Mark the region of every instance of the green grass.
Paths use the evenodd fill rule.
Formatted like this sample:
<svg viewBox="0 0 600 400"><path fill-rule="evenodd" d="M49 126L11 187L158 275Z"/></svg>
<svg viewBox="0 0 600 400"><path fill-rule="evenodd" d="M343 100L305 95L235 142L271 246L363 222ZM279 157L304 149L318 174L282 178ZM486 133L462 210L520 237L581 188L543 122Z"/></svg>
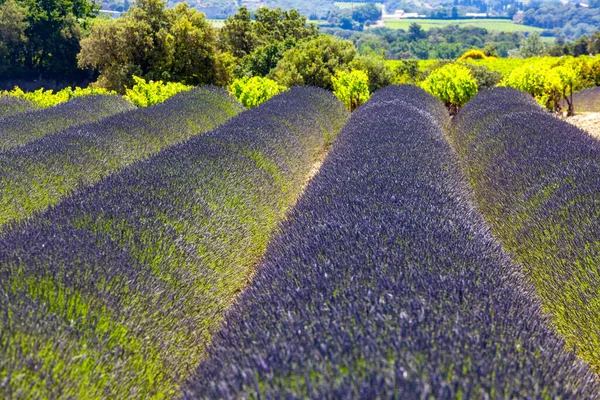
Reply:
<svg viewBox="0 0 600 400"><path fill-rule="evenodd" d="M491 31L514 32L540 32L544 30L536 27L527 26L514 23L510 20L506 19L463 19L453 20L447 19L443 20L437 19L415 19L393 20L386 20L385 23L386 27L393 29L400 29L407 30L412 23L418 23L424 30L428 30L432 28L441 28L450 25L458 25L462 27L470 26L473 27L485 28Z"/></svg>

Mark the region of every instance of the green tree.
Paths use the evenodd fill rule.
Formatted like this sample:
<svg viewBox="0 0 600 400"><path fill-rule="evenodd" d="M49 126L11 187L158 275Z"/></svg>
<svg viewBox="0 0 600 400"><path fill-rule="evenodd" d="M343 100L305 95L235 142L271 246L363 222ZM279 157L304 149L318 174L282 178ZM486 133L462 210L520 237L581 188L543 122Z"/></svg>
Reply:
<svg viewBox="0 0 600 400"><path fill-rule="evenodd" d="M520 57L526 58L543 55L546 50L546 48L540 37L539 33L535 32L537 33L532 33L527 37L522 40L519 50Z"/></svg>
<svg viewBox="0 0 600 400"><path fill-rule="evenodd" d="M439 98L448 108L451 114L456 114L459 108L474 96L478 92L477 82L473 77L470 70L464 66L457 64L448 64L438 69L434 70L422 84L423 88L428 92Z"/></svg>
<svg viewBox="0 0 600 400"><path fill-rule="evenodd" d="M308 24L306 18L299 14L296 10L284 11L278 8L276 9L260 8L254 13L254 22L250 13L245 7L241 7L237 14L227 19L224 26L219 31L219 42L222 47L232 53L236 58L240 59L251 54L255 49L276 43L290 41L294 43L304 39L315 38L318 34L318 29L312 24Z"/></svg>
<svg viewBox="0 0 600 400"><path fill-rule="evenodd" d="M275 42L257 48L241 60L235 70L236 77L251 76L267 76L275 67L285 52L296 45L295 41L290 39L282 42Z"/></svg>
<svg viewBox="0 0 600 400"><path fill-rule="evenodd" d="M353 70L349 72L345 71L336 71L335 76L332 77L333 92L336 97L345 104L348 110L352 112L370 98L369 85L369 80L367 72L358 70Z"/></svg>
<svg viewBox="0 0 600 400"><path fill-rule="evenodd" d="M368 21L376 21L380 19L382 15L381 9L374 4L368 3L355 8L352 12L352 19L362 24Z"/></svg>
<svg viewBox="0 0 600 400"><path fill-rule="evenodd" d="M15 0L7 0L4 4L0 5L0 74L7 74L11 69L18 66L22 66L25 49L28 39L25 33L29 25L26 20L27 16L27 9L18 4Z"/></svg>
<svg viewBox="0 0 600 400"><path fill-rule="evenodd" d="M241 58L251 53L256 47L259 41L257 36L253 28L253 22L250 13L246 7L241 7L236 15L227 18L224 25L219 32L219 43L236 57Z"/></svg>
<svg viewBox="0 0 600 400"><path fill-rule="evenodd" d="M377 57L357 56L348 64L348 69L353 70L361 70L366 72L369 78L368 80L369 84L369 89L371 93L383 87L393 84L395 78L394 71L389 66L384 63L384 60Z"/></svg>
<svg viewBox="0 0 600 400"><path fill-rule="evenodd" d="M149 80L178 81L188 85L207 84L226 85L233 66L233 59L226 53L218 52L216 46L216 33L203 14L190 8L186 3L181 3L172 9L167 9L164 0L138 0L123 17L113 21L104 21L94 25L89 36L81 42L82 49L78 57L80 66L97 68L100 73L97 85L123 93L126 87L130 87L134 84L133 75Z"/></svg>
<svg viewBox="0 0 600 400"><path fill-rule="evenodd" d="M591 54L596 55L600 54L600 31L596 31L596 32L592 34L588 42L587 50L588 54Z"/></svg>
<svg viewBox="0 0 600 400"><path fill-rule="evenodd" d="M348 65L358 54L352 42L326 35L322 35L310 41L301 43L285 53L270 76L279 83L289 87L297 85L310 85L324 88L333 91L332 78L336 70L345 70Z"/></svg>
<svg viewBox="0 0 600 400"><path fill-rule="evenodd" d="M78 73L76 56L80 48L80 40L83 30L90 19L94 17L94 11L99 7L87 0L8 0L0 2L0 35L2 35L0 43L0 56L4 61L1 66L12 75L20 75L33 72L37 73L41 79L45 75L57 76L71 76Z"/></svg>
<svg viewBox="0 0 600 400"><path fill-rule="evenodd" d="M272 97L287 90L287 88L270 79L261 77L242 77L244 78L235 79L230 86L230 91L246 108L253 108L265 102Z"/></svg>

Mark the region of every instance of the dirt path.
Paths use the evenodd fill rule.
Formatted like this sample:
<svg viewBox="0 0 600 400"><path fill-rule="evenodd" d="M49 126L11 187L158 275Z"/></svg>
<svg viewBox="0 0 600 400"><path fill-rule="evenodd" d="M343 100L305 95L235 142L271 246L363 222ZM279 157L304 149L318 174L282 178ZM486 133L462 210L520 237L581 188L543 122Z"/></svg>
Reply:
<svg viewBox="0 0 600 400"><path fill-rule="evenodd" d="M566 121L573 124L586 131L593 136L600 139L600 113L582 113L575 116L568 118Z"/></svg>

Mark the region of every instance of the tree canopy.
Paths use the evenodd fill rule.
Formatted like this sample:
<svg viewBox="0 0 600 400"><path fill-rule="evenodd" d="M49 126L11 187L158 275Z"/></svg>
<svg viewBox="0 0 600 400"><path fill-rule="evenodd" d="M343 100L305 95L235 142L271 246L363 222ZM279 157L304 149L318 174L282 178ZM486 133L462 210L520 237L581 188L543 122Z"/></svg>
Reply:
<svg viewBox="0 0 600 400"><path fill-rule="evenodd" d="M4 76L34 74L40 77L49 75L54 77L78 74L76 56L80 49L80 41L83 31L94 15L97 5L87 0L8 0L0 2L0 71Z"/></svg>
<svg viewBox="0 0 600 400"><path fill-rule="evenodd" d="M120 18L113 21L103 21L93 26L90 35L81 42L81 52L78 57L80 66L97 68L100 73L98 85L120 92L133 85L133 75L149 80L177 81L186 84L218 84L225 85L228 80L232 61L230 55L218 51L216 44L217 34L203 14L190 8L186 3L180 3L175 8L167 9L164 0L139 0Z"/></svg>

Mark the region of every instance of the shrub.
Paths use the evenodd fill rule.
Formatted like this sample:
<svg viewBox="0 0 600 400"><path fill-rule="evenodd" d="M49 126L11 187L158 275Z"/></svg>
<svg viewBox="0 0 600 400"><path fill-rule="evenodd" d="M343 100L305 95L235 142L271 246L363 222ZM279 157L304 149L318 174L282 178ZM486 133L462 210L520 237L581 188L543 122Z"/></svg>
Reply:
<svg viewBox="0 0 600 400"><path fill-rule="evenodd" d="M362 104L367 101L370 95L368 82L369 80L367 73L363 71L354 70L350 72L337 71L335 76L332 79L334 91L333 92L338 99L343 102L348 110L352 112Z"/></svg>
<svg viewBox="0 0 600 400"><path fill-rule="evenodd" d="M459 107L466 103L472 97L478 92L477 83L468 68L458 64L448 64L432 72L423 83L422 86L426 91L432 94L442 101L450 111L451 114L455 114Z"/></svg>
<svg viewBox="0 0 600 400"><path fill-rule="evenodd" d="M287 90L287 88L270 79L256 76L257 77L243 77L233 81L230 87L230 91L246 108L253 108L265 102L274 96Z"/></svg>
<svg viewBox="0 0 600 400"><path fill-rule="evenodd" d="M204 347L228 307L248 281L267 244L267 240L303 188L315 160L347 120L345 108L330 93L312 88L296 88L244 113L214 131L172 147L143 162L139 162L66 200L56 207L5 234L0 255L0 320L1 326L0 371L6 371L0 391L3 397L102 398L176 398L177 383L185 379L204 354ZM190 102L197 89L183 95Z"/></svg>
<svg viewBox="0 0 600 400"><path fill-rule="evenodd" d="M0 94L0 119L9 115L15 114L36 109L38 105L28 100L13 97Z"/></svg>
<svg viewBox="0 0 600 400"><path fill-rule="evenodd" d="M594 397L599 387L592 373L561 346L563 342L554 335L523 275L509 262L471 202L470 190L441 128L449 122L447 112L439 102L414 86L384 88L353 114L320 169L270 245L250 287L240 296L208 351L208 357L185 389L185 398L515 398Z"/></svg>
<svg viewBox="0 0 600 400"><path fill-rule="evenodd" d="M521 263L533 281L546 309L553 318L555 327L566 339L569 346L594 367L596 372L600 371L600 317L600 304L598 266L600 255L600 232L598 222L600 218L600 142L575 127L544 112L529 98L511 89L495 89L477 96L458 115L451 137L473 185L479 209L490 223L494 232L517 262Z"/></svg>
<svg viewBox="0 0 600 400"><path fill-rule="evenodd" d="M121 97L113 95L92 95L94 96L79 97L53 107L16 114L3 118L0 127L0 147L1 151L21 146L47 135L69 128L100 120L107 117L134 109L135 107Z"/></svg>
<svg viewBox="0 0 600 400"><path fill-rule="evenodd" d="M473 59L474 60L486 59L487 58L486 54L482 51L474 49L472 49L463 53L459 58L459 60Z"/></svg>
<svg viewBox="0 0 600 400"><path fill-rule="evenodd" d="M11 221L18 221L59 202L64 197L83 187L93 184L110 174L137 160L146 158L162 149L214 128L240 112L244 108L223 90L208 87L196 89L175 96L163 103L152 107L130 111L106 118L98 122L77 126L34 141L24 146L0 153L0 180L3 186L0 195L0 228Z"/></svg>
<svg viewBox="0 0 600 400"><path fill-rule="evenodd" d="M116 92L107 90L102 88L94 88L90 87L86 88L82 88L76 87L74 90L68 87L55 93L53 90L45 90L42 88L32 92L23 92L20 88L16 87L13 90L0 92L0 95L19 98L28 100L43 108L51 107L68 101L73 98L78 97L104 94L102 95L116 94Z"/></svg>
<svg viewBox="0 0 600 400"><path fill-rule="evenodd" d="M168 82L164 83L160 80L155 82L151 80L147 82L148 81L134 75L133 78L135 85L130 89L126 89L126 93L124 97L138 107L149 107L161 103L167 99L180 92L191 90L194 87L176 82Z"/></svg>
<svg viewBox="0 0 600 400"><path fill-rule="evenodd" d="M500 72L494 71L483 65L479 65L468 63L462 63L465 67L469 69L471 73L477 84L478 90L487 89L494 87L499 84L502 80L503 76Z"/></svg>

